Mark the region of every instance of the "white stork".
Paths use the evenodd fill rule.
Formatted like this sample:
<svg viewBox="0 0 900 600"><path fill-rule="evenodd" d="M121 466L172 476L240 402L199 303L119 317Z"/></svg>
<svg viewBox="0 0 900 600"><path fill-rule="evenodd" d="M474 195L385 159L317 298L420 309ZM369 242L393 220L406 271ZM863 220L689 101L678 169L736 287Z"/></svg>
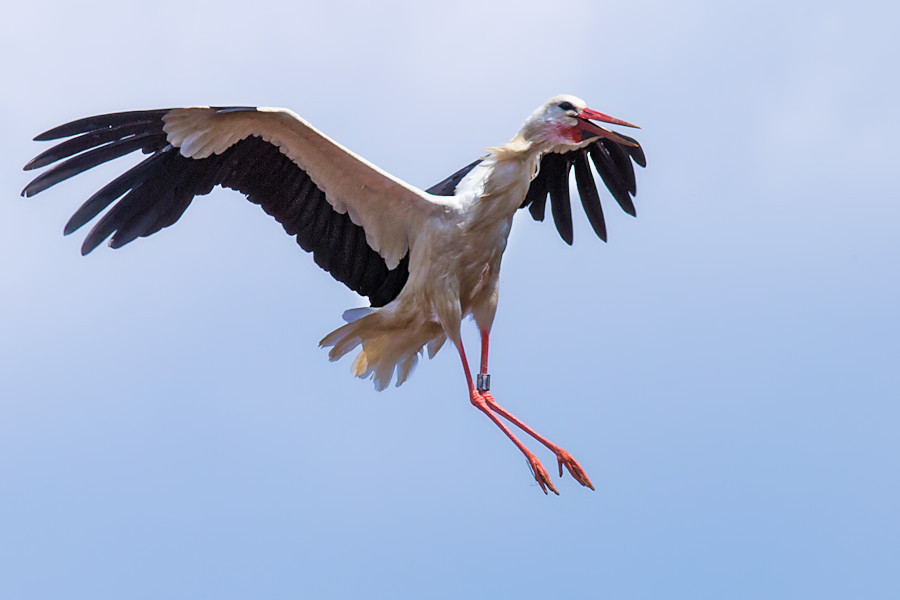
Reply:
<svg viewBox="0 0 900 600"><path fill-rule="evenodd" d="M526 206L536 220L543 221L548 193L557 230L568 245L573 236L568 178L572 165L584 209L596 234L606 241L605 222L587 156L624 212L636 215L631 198L636 190L633 162L646 166L640 144L590 121L635 126L590 109L577 97L561 94L532 112L514 138L425 191L390 175L332 140L290 110L252 107L195 107L107 114L73 121L36 136L36 142L67 138L26 164L27 171L64 160L29 183L21 195L29 197L92 167L140 149L150 156L99 190L78 209L65 226L65 235L77 230L112 205L83 241L82 254L87 254L107 238L114 249L175 223L196 196L209 193L216 184L240 191L274 217L320 267L353 290L370 299L371 307L346 311L347 323L320 340L333 361L361 346L353 365L355 376L372 378L380 391L395 377L397 386L406 380L425 348L431 358L449 337L461 359L471 402L501 428L526 457L541 490L558 493L542 464L499 417L503 418L549 448L557 457L561 477L564 465L580 484L594 489L584 471L567 451L547 440L499 405L489 392L488 357L489 337L498 302L499 267L515 213ZM477 380L472 377L460 335L461 319L471 314L481 334L481 361Z"/></svg>

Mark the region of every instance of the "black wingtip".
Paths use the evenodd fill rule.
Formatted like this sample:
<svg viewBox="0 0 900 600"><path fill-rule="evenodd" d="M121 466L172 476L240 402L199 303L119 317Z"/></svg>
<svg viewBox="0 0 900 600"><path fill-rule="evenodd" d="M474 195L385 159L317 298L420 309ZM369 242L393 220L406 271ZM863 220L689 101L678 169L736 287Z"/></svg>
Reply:
<svg viewBox="0 0 900 600"><path fill-rule="evenodd" d="M155 110L131 111L105 114L82 118L53 128L36 136L33 141L50 141L101 129L111 128L124 124L132 124L158 122L170 109L159 109Z"/></svg>
<svg viewBox="0 0 900 600"><path fill-rule="evenodd" d="M33 141L38 142L45 142L59 139L73 135L69 131L73 124L77 126L83 119L58 126L39 134L33 138Z"/></svg>
<svg viewBox="0 0 900 600"><path fill-rule="evenodd" d="M38 177L30 182L21 192L21 197L25 197L27 198L32 197L47 187L42 184L41 177Z"/></svg>
<svg viewBox="0 0 900 600"><path fill-rule="evenodd" d="M95 231L92 231L84 241L80 250L81 256L86 256L100 245L104 239L97 235L95 235Z"/></svg>
<svg viewBox="0 0 900 600"><path fill-rule="evenodd" d="M619 135L634 144L634 146L625 146L625 151L629 154L636 164L643 168L646 168L646 158L642 148L636 140L628 136L620 134Z"/></svg>

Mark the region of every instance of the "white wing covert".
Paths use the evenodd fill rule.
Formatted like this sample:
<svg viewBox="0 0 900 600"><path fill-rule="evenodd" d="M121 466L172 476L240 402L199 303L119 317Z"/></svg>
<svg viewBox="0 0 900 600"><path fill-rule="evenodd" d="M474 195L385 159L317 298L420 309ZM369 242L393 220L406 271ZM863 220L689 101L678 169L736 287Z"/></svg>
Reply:
<svg viewBox="0 0 900 600"><path fill-rule="evenodd" d="M443 209L430 200L430 195L396 178L328 138L290 110L246 107L215 108L194 107L108 114L78 120L47 131L34 139L41 141L67 138L29 162L25 169L34 169L61 162L32 181L22 193L28 197L90 168L139 149L151 156L98 191L79 208L66 226L66 234L75 231L113 204L85 239L82 252L87 254L111 235L110 246L117 248L141 236L148 236L177 221L195 196L208 193L216 184L239 190L277 219L305 250L313 252L316 262L342 282L380 306L394 298L408 278L408 249L423 221Z"/></svg>

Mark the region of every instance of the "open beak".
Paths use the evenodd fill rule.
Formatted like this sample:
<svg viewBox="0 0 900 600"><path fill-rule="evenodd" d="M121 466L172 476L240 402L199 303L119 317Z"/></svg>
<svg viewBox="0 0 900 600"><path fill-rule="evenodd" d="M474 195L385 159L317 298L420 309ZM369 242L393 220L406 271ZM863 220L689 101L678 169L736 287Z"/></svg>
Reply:
<svg viewBox="0 0 900 600"><path fill-rule="evenodd" d="M579 130L582 136L580 142L595 137L601 137L609 139L623 145L632 146L637 146L637 144L626 139L607 129L593 123L591 121L600 121L613 124L635 128L641 128L636 125L630 123L593 110L585 107L576 117L579 122Z"/></svg>

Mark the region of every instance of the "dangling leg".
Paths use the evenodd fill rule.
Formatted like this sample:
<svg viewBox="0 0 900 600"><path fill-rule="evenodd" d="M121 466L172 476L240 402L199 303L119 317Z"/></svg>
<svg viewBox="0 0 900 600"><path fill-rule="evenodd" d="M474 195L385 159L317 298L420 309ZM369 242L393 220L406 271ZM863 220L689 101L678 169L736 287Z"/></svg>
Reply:
<svg viewBox="0 0 900 600"><path fill-rule="evenodd" d="M481 328L481 342L482 350L478 392L481 396L489 409L497 413L544 445L557 456L560 477L563 475L563 465L581 485L594 489L594 487L582 468L569 452L546 439L497 403L488 390L491 378L487 374L489 339L489 332ZM483 387L481 383L486 381L487 385Z"/></svg>
<svg viewBox="0 0 900 600"><path fill-rule="evenodd" d="M490 388L490 376L488 373L488 359L489 333L486 329L480 329L481 335L481 351L480 370L477 379L477 392L487 392Z"/></svg>
<svg viewBox="0 0 900 600"><path fill-rule="evenodd" d="M481 368L480 372L483 374L487 374L488 366L489 340L489 332L485 329L480 330L481 336Z"/></svg>
<svg viewBox="0 0 900 600"><path fill-rule="evenodd" d="M465 374L472 404L490 418L510 439L526 457L536 480L546 495L548 489L558 495L558 493L545 469L538 459L489 408L489 404L483 396L477 389L473 381L463 346L461 341L454 341L461 359ZM481 364L486 370L486 362Z"/></svg>

